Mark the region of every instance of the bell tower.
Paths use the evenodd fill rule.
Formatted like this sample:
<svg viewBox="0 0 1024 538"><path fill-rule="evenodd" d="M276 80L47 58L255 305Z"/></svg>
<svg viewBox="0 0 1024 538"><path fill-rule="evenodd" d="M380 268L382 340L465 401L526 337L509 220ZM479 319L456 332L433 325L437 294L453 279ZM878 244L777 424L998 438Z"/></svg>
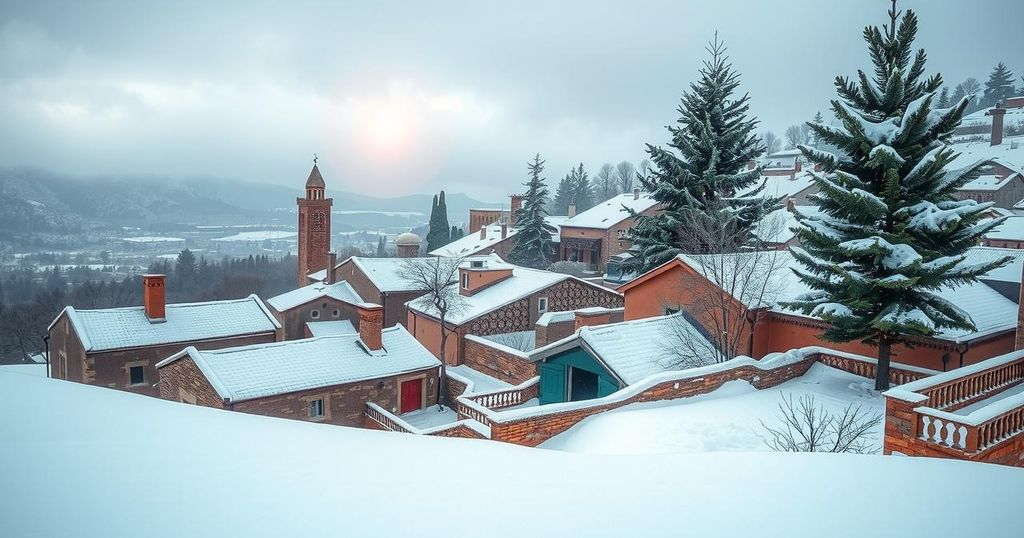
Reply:
<svg viewBox="0 0 1024 538"><path fill-rule="evenodd" d="M316 163L317 159L314 156L314 163L305 185L305 198L297 198L298 212L298 285L302 287L308 284L307 275L328 267L331 235L331 211L333 199L325 197L325 183Z"/></svg>

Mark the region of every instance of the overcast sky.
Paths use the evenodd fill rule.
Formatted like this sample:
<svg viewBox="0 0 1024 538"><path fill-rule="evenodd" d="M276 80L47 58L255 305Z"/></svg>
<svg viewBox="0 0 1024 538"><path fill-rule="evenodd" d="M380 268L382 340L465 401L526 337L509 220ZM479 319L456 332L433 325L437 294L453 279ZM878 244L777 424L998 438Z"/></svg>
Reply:
<svg viewBox="0 0 1024 538"><path fill-rule="evenodd" d="M695 78L707 41L719 30L764 127L778 132L827 108L835 74L851 74L868 63L861 33L863 25L885 22L886 0L854 0L603 2L389 2L331 3L125 2L14 3L2 0L0 23L0 166L30 165L78 175L119 174L176 177L208 175L301 186L316 151L329 187L383 196L448 189L492 201L520 188L527 160L537 151L547 160L551 186L580 160L593 172L601 163L642 159L645 142L663 144L681 92ZM905 0L900 7L917 9L922 26L917 43L929 52L929 74L939 70L952 85L971 75L983 82L994 63L1004 60L1018 77L1024 69L1024 43L1020 38L1024 1Z"/></svg>

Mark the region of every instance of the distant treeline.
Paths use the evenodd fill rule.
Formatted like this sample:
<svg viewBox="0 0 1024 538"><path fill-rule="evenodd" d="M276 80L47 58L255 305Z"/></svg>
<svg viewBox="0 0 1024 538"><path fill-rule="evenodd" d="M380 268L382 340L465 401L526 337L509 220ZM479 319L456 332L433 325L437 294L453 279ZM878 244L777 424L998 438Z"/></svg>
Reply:
<svg viewBox="0 0 1024 538"><path fill-rule="evenodd" d="M87 309L142 305L141 274L117 279L106 273L86 267L77 267L68 270L52 269L39 274L23 268L0 276L0 363L22 362L30 356L45 350L42 339L48 325L66 305ZM255 256L217 260L198 259L187 249L179 254L177 260L162 260L151 265L148 272L167 275L167 302L188 302L238 298L254 293L266 299L295 287L296 261L294 256L279 258Z"/></svg>

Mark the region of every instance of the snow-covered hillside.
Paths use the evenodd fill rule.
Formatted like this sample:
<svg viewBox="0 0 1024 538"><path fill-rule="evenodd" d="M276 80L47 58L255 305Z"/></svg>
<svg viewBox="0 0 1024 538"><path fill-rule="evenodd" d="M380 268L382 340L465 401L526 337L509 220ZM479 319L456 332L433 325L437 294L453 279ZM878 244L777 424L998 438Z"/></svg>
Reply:
<svg viewBox="0 0 1024 538"><path fill-rule="evenodd" d="M1024 484L1024 470L962 462L894 457L756 453L717 453L649 456L596 456L525 448L482 441L419 437L235 414L0 370L0 536L158 537L205 536L627 536L672 535L729 536L1009 536L1020 530L1014 516ZM952 495L957 509L947 509Z"/></svg>

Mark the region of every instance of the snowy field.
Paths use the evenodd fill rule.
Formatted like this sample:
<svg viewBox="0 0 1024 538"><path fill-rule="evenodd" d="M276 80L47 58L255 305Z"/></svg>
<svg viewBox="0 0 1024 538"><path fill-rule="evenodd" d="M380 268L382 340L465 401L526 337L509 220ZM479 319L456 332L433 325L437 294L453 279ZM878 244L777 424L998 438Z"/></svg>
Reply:
<svg viewBox="0 0 1024 538"><path fill-rule="evenodd" d="M1020 529L1015 514L1024 485L1024 470L956 461L874 456L721 452L700 454L609 456L562 453L474 440L421 437L237 414L0 370L0 537L86 537L439 536L653 536L860 537L1011 536ZM957 495L955 512L941 508L954 487L969 484L969 494Z"/></svg>
<svg viewBox="0 0 1024 538"><path fill-rule="evenodd" d="M807 374L773 388L758 391L745 381L731 381L710 394L672 401L633 404L585 419L569 430L542 444L542 448L601 454L631 454L686 453L716 451L762 451L769 450L760 437L764 430L759 420L773 427L782 426L777 417L782 396L791 397L797 403L802 395L812 395L817 403L832 413L840 413L852 402L870 413L884 414L884 398L872 391L873 383L864 378L820 364L814 364ZM881 452L883 424L879 424L875 432L875 443Z"/></svg>

